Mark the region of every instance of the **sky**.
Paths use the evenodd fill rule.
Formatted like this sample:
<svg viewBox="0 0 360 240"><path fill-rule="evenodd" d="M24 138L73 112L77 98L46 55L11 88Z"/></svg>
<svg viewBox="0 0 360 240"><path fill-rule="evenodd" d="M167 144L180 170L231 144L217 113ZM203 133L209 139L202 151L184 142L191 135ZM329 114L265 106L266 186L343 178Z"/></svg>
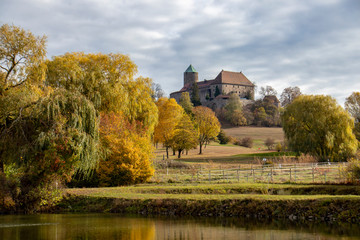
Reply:
<svg viewBox="0 0 360 240"><path fill-rule="evenodd" d="M167 95L182 88L183 84L183 73L191 63L198 72L199 80L214 79L221 70L243 72L247 78L258 86L273 86L277 91L279 97L284 88L298 86L304 94L322 94L334 96L342 106L347 97L354 91L360 91L360 0L208 0L0 0L0 24L11 24L19 26L36 34L47 36L47 52L48 58L68 52L103 53L118 53L127 54L138 65L138 75L152 78L154 82L160 84Z"/></svg>

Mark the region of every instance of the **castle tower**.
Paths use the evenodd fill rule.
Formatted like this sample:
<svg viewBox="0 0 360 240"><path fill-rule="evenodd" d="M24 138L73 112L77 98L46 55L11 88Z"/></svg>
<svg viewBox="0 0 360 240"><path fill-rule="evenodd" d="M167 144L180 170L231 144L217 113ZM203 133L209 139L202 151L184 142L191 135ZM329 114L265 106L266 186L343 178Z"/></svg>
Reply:
<svg viewBox="0 0 360 240"><path fill-rule="evenodd" d="M190 85L195 82L198 82L198 73L192 65L190 64L189 66L184 73L184 86L188 84L190 84Z"/></svg>

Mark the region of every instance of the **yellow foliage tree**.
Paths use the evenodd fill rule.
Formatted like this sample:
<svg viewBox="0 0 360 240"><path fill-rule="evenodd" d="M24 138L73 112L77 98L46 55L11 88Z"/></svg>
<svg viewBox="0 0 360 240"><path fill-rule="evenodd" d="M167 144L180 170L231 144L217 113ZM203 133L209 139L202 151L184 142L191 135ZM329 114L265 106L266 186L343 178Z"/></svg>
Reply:
<svg viewBox="0 0 360 240"><path fill-rule="evenodd" d="M167 159L169 155L168 151L172 144L172 139L174 135L175 128L181 118L184 111L180 105L178 105L174 98L169 98L171 99L165 98L160 98L156 103L158 109L159 115L158 124L155 128L154 135L154 143L163 143L166 149Z"/></svg>
<svg viewBox="0 0 360 240"><path fill-rule="evenodd" d="M146 134L145 130L140 122L134 123L130 123L122 115L113 113L101 114L100 131L101 141L107 151L106 158L100 162L97 172L101 185L106 186L117 186L145 182L153 175L154 171L151 165L151 159L153 150L150 138Z"/></svg>
<svg viewBox="0 0 360 240"><path fill-rule="evenodd" d="M286 108L282 116L283 129L291 149L299 153L309 154L316 157L320 160L324 161L328 159L334 161L345 160L355 154L358 146L358 143L352 131L354 123L348 113L340 106L336 102L336 100L329 96L317 95L300 95L290 104Z"/></svg>
<svg viewBox="0 0 360 240"><path fill-rule="evenodd" d="M198 142L200 147L200 151L199 154L202 154L202 146L207 142L214 138L219 134L221 125L220 124L214 112L209 108L201 106L198 106L193 109L194 116L195 122L198 128L199 137L198 138Z"/></svg>
<svg viewBox="0 0 360 240"><path fill-rule="evenodd" d="M137 67L127 55L119 54L87 54L80 52L74 53L67 53L61 56L55 56L52 60L47 62L47 84L54 87L61 87L71 91L76 91L86 96L89 100L93 102L96 109L103 112L113 112L122 113L130 122L141 121L151 135L157 122L157 109L151 97L152 93L151 87L152 83L151 79L140 77L134 80L134 77L137 72Z"/></svg>
<svg viewBox="0 0 360 240"><path fill-rule="evenodd" d="M178 158L182 157L181 156L181 152L184 150L189 150L196 147L197 146L198 138L198 133L194 125L189 116L185 113L184 112L182 117L175 128L174 133L173 139L172 140L173 144L172 148L178 151Z"/></svg>

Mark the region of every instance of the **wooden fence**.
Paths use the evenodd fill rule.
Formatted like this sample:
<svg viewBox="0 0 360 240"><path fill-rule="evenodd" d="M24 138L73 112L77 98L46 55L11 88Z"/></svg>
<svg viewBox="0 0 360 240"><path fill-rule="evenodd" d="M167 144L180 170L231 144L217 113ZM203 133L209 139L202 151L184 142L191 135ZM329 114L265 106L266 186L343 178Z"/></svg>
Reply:
<svg viewBox="0 0 360 240"><path fill-rule="evenodd" d="M317 183L342 182L346 180L346 177L343 170L347 165L347 163L300 163L298 164L284 164L262 165L255 165L239 166L238 168L226 169L216 169L204 168L200 166L198 168L182 169L176 169L166 168L157 170L152 180L160 182L206 182L210 183L223 182L254 182L293 183Z"/></svg>

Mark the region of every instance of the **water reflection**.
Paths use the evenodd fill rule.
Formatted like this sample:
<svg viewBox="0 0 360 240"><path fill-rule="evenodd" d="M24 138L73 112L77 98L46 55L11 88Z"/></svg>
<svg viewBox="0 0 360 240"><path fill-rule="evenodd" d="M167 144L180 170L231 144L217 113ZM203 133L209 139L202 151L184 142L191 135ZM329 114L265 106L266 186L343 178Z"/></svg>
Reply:
<svg viewBox="0 0 360 240"><path fill-rule="evenodd" d="M42 215L22 216L16 215L0 216L0 239L72 239L100 240L107 239L145 240L162 239L184 240L191 239L250 239L274 239L278 240L289 239L360 239L360 230L358 225L354 225L348 224L338 225L306 223L290 223L286 221L250 221L247 219L225 218L198 218L194 219L174 218L156 218L126 217L115 214L40 214Z"/></svg>

